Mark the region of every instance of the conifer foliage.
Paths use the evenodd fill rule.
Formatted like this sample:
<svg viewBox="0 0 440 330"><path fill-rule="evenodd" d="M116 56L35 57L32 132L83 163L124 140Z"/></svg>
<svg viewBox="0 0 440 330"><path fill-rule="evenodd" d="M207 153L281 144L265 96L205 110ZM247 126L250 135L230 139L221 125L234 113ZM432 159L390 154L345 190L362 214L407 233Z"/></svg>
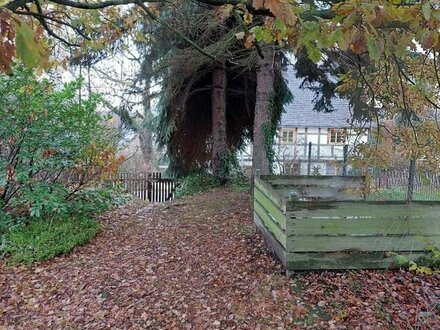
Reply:
<svg viewBox="0 0 440 330"><path fill-rule="evenodd" d="M160 145L166 147L171 164L170 169L178 175L184 175L195 169L207 167L213 163L213 109L212 99L213 79L213 72L218 69L219 63L204 55L193 47L175 39L168 55L160 59L158 67L168 67L163 77L163 91L160 101L158 124L158 140ZM244 145L245 141L252 141L257 83L256 75L260 57L256 51L245 47L242 40L237 39L243 27L234 15L224 20L218 17L218 11L208 8L187 7L185 20L173 17L169 17L170 23L193 40L197 40L197 45L222 62L221 66L226 76L225 102L226 108L226 146L222 159L227 159L228 154L232 154ZM282 57L278 55L276 64L271 69L274 75L274 83L277 87L276 93L290 95L281 74L281 65ZM283 102L272 108L271 121L276 124L280 118ZM288 97L282 100L288 101Z"/></svg>

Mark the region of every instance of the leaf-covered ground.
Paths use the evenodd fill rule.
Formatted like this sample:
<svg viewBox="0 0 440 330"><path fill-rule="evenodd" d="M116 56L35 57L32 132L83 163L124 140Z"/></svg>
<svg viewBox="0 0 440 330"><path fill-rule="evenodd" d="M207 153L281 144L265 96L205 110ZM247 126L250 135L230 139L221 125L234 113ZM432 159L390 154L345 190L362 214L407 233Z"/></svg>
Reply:
<svg viewBox="0 0 440 330"><path fill-rule="evenodd" d="M439 297L440 293L439 278L419 276L405 271L313 272L296 274L292 279L286 278L278 262L268 253L264 242L252 224L249 194L226 190L216 190L204 194L161 205L127 206L101 216L103 230L90 244L75 249L71 254L29 267L10 267L0 264L0 329L105 329L302 329L307 328L326 329L440 329Z"/></svg>

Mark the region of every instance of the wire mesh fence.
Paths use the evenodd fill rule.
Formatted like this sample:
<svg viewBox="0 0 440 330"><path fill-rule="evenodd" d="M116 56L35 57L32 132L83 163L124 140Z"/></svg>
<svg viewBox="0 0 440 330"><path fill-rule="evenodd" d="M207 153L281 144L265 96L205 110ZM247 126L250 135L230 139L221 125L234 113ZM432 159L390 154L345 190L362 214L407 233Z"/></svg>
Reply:
<svg viewBox="0 0 440 330"><path fill-rule="evenodd" d="M371 182L370 193L368 198L372 200L403 200L426 201L440 201L440 174L415 169L412 174L410 168L407 169L398 169L389 171L375 172L371 174Z"/></svg>
<svg viewBox="0 0 440 330"><path fill-rule="evenodd" d="M440 171L436 172L430 172L423 169L423 162L409 161L407 165L394 168L386 171L375 168L370 168L368 176L368 194L367 199L374 200L440 201ZM315 145L310 142L300 145L293 145L285 146L285 151L283 157L279 157L279 174L294 175L340 175L345 176L360 175L361 172L352 167L348 160L354 149L346 145Z"/></svg>

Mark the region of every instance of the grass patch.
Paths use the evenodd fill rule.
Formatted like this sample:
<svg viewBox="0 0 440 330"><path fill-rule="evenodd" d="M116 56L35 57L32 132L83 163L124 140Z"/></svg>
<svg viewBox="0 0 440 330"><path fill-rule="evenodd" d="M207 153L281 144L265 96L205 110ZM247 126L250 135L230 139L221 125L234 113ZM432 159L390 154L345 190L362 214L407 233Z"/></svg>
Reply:
<svg viewBox="0 0 440 330"><path fill-rule="evenodd" d="M40 220L34 221L23 227L17 228L11 231L6 237L4 247L2 252L6 257L7 264L17 264L19 263L30 264L37 261L43 261L68 252L77 246L85 244L99 232L99 224L94 220L86 218L80 218L70 217L72 218L50 221Z"/></svg>
<svg viewBox="0 0 440 330"><path fill-rule="evenodd" d="M371 193L367 198L367 200L376 201L403 201L407 199L407 192L402 189L381 189ZM413 192L413 200L415 201L419 200L420 201L440 201L440 193L432 192Z"/></svg>
<svg viewBox="0 0 440 330"><path fill-rule="evenodd" d="M239 184L237 183L231 184L232 191L233 190L237 192L250 192L252 188L250 182L244 182Z"/></svg>

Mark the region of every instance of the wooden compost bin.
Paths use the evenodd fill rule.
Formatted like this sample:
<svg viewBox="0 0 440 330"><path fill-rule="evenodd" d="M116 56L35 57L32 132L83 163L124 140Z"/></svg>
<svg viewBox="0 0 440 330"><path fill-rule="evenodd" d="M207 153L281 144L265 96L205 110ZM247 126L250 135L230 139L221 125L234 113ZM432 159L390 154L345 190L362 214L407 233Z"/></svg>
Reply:
<svg viewBox="0 0 440 330"><path fill-rule="evenodd" d="M422 253L428 242L440 243L440 202L413 202L409 204L404 201L366 201L364 193L364 177L323 176L261 176L255 178L254 193L254 221L267 240L269 245L285 266L287 271L319 269L359 269L396 267L395 253L416 258Z"/></svg>

